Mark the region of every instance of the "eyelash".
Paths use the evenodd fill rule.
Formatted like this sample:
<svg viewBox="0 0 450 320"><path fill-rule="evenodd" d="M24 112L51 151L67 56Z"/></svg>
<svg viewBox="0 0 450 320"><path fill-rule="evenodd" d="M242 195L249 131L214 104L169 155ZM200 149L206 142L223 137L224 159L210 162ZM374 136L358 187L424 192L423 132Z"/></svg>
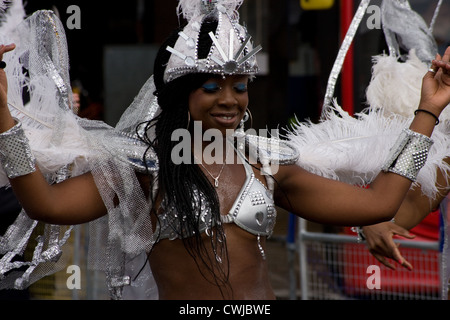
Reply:
<svg viewBox="0 0 450 320"><path fill-rule="evenodd" d="M215 93L222 89L221 88L221 87L216 84L206 84L202 86L203 90L207 93ZM247 85L245 84L236 84L233 88L237 91L235 92L242 93L247 92Z"/></svg>
<svg viewBox="0 0 450 320"><path fill-rule="evenodd" d="M220 90L222 88L216 84L206 84L202 86L203 90L207 93L214 93Z"/></svg>
<svg viewBox="0 0 450 320"><path fill-rule="evenodd" d="M238 84L233 87L237 90L235 91L242 93L247 92L248 88L247 90L247 85L245 84Z"/></svg>

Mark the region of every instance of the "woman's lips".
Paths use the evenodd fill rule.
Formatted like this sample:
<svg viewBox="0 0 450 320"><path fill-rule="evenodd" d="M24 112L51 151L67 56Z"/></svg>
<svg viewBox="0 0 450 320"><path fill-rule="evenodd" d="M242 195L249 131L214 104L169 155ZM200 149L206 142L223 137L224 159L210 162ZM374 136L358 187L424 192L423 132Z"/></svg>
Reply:
<svg viewBox="0 0 450 320"><path fill-rule="evenodd" d="M225 126L230 126L236 123L237 118L237 114L211 114L211 115L215 120L218 123Z"/></svg>

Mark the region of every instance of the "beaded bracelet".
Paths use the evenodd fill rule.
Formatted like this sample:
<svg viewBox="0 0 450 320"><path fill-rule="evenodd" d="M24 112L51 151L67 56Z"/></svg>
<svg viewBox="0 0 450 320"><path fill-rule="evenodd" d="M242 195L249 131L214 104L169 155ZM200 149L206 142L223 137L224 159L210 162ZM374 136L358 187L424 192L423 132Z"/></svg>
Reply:
<svg viewBox="0 0 450 320"><path fill-rule="evenodd" d="M360 243L364 242L366 240L366 236L365 235L362 227L358 226L359 227L353 227L352 226L351 231L357 234L357 242ZM391 219L390 222L395 224L395 217Z"/></svg>
<svg viewBox="0 0 450 320"><path fill-rule="evenodd" d="M366 239L365 235L363 231L362 227L353 227L352 226L351 231L357 234L357 242L360 243L364 242Z"/></svg>

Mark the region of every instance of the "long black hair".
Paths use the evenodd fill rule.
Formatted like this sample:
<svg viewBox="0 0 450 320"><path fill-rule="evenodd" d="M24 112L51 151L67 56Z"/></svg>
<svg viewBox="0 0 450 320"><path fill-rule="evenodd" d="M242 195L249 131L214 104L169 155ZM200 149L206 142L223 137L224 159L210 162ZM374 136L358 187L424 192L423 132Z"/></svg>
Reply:
<svg viewBox="0 0 450 320"><path fill-rule="evenodd" d="M176 230L182 239L187 251L193 258L204 278L218 286L223 297L232 292L229 282L229 264L224 231L220 219L220 207L217 193L203 171L193 161L193 155L191 155L191 164L187 163L176 164L172 159L172 149L180 142L172 141L172 133L178 129L186 129L190 126L189 107L188 101L190 93L197 89L210 78L212 74L189 74L176 79L168 83L164 83L164 72L171 54L166 50L167 46L174 46L178 37L180 29L174 31L162 45L155 60L154 77L158 102L161 108L161 113L153 120L145 124L147 129L154 127L155 131L155 139L149 142L148 137L143 137L155 151L159 160L159 170L158 177L159 191L163 194L169 205L174 206L178 214L179 223L175 225L181 226L181 230ZM198 58L203 59L208 56L212 43L207 33L216 31L218 23L215 19L204 21L199 35ZM211 219L209 228L213 231L209 237L210 243L205 242L199 229L201 212L206 205L211 211ZM202 194L206 203L201 203L198 193ZM182 237L187 234L192 236Z"/></svg>

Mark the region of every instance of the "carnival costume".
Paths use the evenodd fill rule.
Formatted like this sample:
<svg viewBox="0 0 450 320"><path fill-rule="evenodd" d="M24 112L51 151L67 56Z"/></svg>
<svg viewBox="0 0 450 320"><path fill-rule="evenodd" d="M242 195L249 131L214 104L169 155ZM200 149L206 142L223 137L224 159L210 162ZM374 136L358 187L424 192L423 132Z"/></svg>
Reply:
<svg viewBox="0 0 450 320"><path fill-rule="evenodd" d="M121 299L124 285L138 286L153 281L150 271L136 281L127 272L127 263L143 253L148 253L161 237L155 237L154 228L165 238L173 239L190 235L179 230L173 235L170 220L175 213L168 206L157 226L152 226L149 214L159 186L154 184L149 197L144 195L135 173L151 174L157 182L158 159L154 151L138 138L142 133L154 138L154 131L144 132L141 123L154 119L160 111L155 93L153 77L149 79L114 128L103 123L79 118L72 111L72 100L68 68L67 46L62 24L51 11L39 11L26 19L21 1L14 1L4 17L0 36L1 43L15 43L17 48L4 56L9 88L8 97L9 109L18 122L15 127L0 135L0 158L4 169L0 180L2 187L9 184L7 177L12 178L32 172L37 165L51 184L91 171L108 212L107 215L90 223L90 241L89 268L105 271L109 291L112 299ZM448 123L444 117L433 135L434 144L425 137L406 130L402 139L402 129L408 127L413 111L405 115L385 112L383 102L376 101L375 108L354 118L345 113L338 105L327 104L320 124L297 124L288 135L288 141L247 135L241 127L234 135L241 143L236 152L242 160L241 149L243 145L255 152L254 156L264 167L268 188L254 178L251 167L245 166L247 177L246 182L230 213L223 217L222 223L234 223L258 237L270 235L275 223L276 212L273 201L273 182L270 176L271 164L296 164L316 174L358 185L368 185L381 170L396 172L416 181L430 198L437 192L435 185L436 169L449 170L442 159L450 155L447 137ZM253 46L246 30L239 22L238 9L243 0L181 0L178 10L188 22L174 46L166 48L171 54L163 79L166 83L189 73L203 73L223 75L246 74L252 76L257 73L256 54L262 48ZM73 227L45 225L45 230L37 239L32 259L25 262L14 262L14 258L23 253L37 224L23 212L0 239L0 289L9 288L21 289L62 267L58 262ZM218 23L217 32L209 35L213 43L208 57L202 60L197 57L198 34L205 19L215 19ZM400 69L403 65L391 51L391 69ZM201 230L207 232L212 226L208 224L208 210L205 210ZM24 103L23 94L27 90L30 94L30 102ZM419 101L403 102L406 107L417 106ZM376 72L372 83L376 83L382 72ZM334 86L332 82L327 96L332 96ZM147 298L157 298L154 289ZM399 7L406 6L405 1L398 1ZM420 86L407 90L420 92ZM16 165L17 155L21 157L20 165ZM361 17L360 9L355 17L355 21ZM404 78L395 85L403 85ZM361 5L367 5L370 1L363 1ZM424 68L417 68L418 75ZM119 205L113 200L119 198Z"/></svg>
<svg viewBox="0 0 450 320"><path fill-rule="evenodd" d="M433 36L433 28L443 0L438 1L433 18L429 26L418 13L413 10L407 0L383 1L381 7L381 22L389 53L373 57L372 77L366 92L368 108L352 117L340 107L334 99L334 92L346 55L371 2L370 0L362 0L358 8L337 56L334 66L330 74L320 124L305 123L296 125L289 136L289 140L298 148L300 155L298 164L307 170L322 176L365 187L376 177L389 155L396 140L411 122L419 106L422 81L438 51L436 42ZM449 135L450 125L450 111L448 106L441 114L432 136L434 143L430 149L426 163L413 181L412 188L420 187L424 195L431 199L435 198L438 191L436 183L436 174L439 169L448 181L450 167L443 161L450 153ZM443 244L441 288L443 299L447 299L448 285L450 277L450 246L449 241L450 225L446 210L442 210L444 235Z"/></svg>

